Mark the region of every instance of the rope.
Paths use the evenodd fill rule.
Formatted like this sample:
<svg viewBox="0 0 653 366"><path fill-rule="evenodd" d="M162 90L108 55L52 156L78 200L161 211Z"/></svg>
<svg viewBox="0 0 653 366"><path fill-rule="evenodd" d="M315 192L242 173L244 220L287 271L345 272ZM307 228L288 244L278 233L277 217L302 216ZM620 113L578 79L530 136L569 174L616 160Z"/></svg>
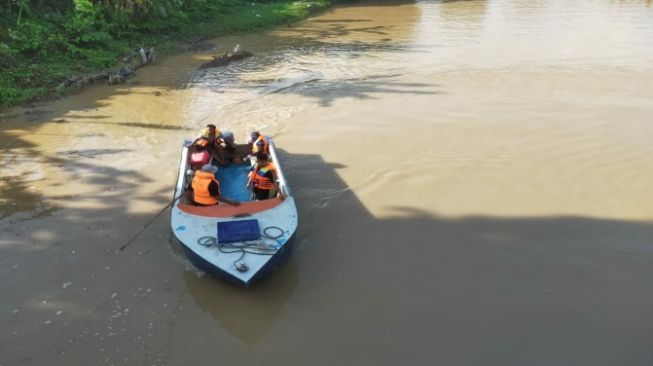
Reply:
<svg viewBox="0 0 653 366"><path fill-rule="evenodd" d="M126 242L117 250L117 252L122 251L130 244L144 231L163 213L173 204L175 200L174 199L165 206L149 221L136 233Z"/></svg>
<svg viewBox="0 0 653 366"><path fill-rule="evenodd" d="M255 255L273 255L278 248L273 245L267 244L259 240L255 241L238 243L218 243L217 238L210 236L204 236L197 239L197 244L206 247L216 246L219 251L226 254L236 253L240 252L241 254L232 264L237 271L246 272L248 268L245 264L238 265L243 259L247 253ZM283 229L275 226L270 226L263 229L263 237L273 240L280 244L278 239L284 235ZM272 235L267 232L271 229L279 230L279 235Z"/></svg>
<svg viewBox="0 0 653 366"><path fill-rule="evenodd" d="M172 200L158 212L156 214L153 218L149 221L136 233L115 252L123 251L130 244L144 231L163 213L171 206L172 206L177 199L181 197L181 193L179 197L176 195L177 191L173 195ZM186 187L181 191L184 192L187 190L190 181L186 181ZM179 171L176 179L179 181Z"/></svg>
<svg viewBox="0 0 653 366"><path fill-rule="evenodd" d="M265 237L276 241L277 239L281 238L284 234L284 230L276 226L268 226L270 227L266 227L263 231L263 234ZM274 229L279 231L279 234L276 236L269 235L267 231L270 229Z"/></svg>

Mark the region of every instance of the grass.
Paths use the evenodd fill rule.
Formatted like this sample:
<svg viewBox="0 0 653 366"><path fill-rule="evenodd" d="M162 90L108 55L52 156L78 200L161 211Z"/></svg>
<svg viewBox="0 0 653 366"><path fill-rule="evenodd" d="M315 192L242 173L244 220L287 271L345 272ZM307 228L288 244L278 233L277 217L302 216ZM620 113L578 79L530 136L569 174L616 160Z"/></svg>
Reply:
<svg viewBox="0 0 653 366"><path fill-rule="evenodd" d="M46 12L27 18L21 27L16 27L14 18L9 17L7 13L0 15L0 61L0 109L51 97L56 94L55 87L64 80L73 75L97 72L120 66L122 57L131 52L135 46L143 44L155 47L159 56L177 52L179 45L201 38L209 38L232 33L258 31L304 18L333 4L330 0L273 1L262 3L240 0L202 0L199 6L181 10L172 15L152 18L142 22L124 21L119 24L113 24L102 19L91 25L83 24L88 29L75 30L75 24L69 19L57 18Z"/></svg>

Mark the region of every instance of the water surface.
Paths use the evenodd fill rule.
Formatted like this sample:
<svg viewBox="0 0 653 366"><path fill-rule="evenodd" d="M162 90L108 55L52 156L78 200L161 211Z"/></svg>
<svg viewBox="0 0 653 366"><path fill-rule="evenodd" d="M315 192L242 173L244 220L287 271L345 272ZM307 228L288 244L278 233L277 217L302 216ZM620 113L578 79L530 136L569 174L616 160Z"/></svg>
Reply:
<svg viewBox="0 0 653 366"><path fill-rule="evenodd" d="M558 365L650 365L653 361L652 281L653 277L653 123L653 4L649 1L469 1L367 2L338 7L306 21L261 34L229 36L215 40L218 52L238 44L257 55L225 68L196 70L211 54L182 54L142 70L133 83L116 87L95 87L75 97L2 113L0 120L0 298L0 365L239 364L331 365L335 364ZM242 290L203 275L188 264L170 232L165 207L172 195L181 142L208 122L233 131L243 139L253 127L275 137L299 206L300 223L295 254L282 269L252 289ZM123 251L116 251L145 225L149 226Z"/></svg>

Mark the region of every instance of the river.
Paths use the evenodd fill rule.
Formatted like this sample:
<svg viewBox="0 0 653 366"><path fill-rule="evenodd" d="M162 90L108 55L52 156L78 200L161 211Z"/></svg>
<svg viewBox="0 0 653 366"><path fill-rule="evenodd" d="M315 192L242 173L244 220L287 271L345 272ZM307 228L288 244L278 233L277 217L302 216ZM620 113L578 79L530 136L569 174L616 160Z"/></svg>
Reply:
<svg viewBox="0 0 653 366"><path fill-rule="evenodd" d="M180 54L143 69L128 85L94 86L79 95L3 112L0 117L0 365L336 365L442 364L453 365L653 365L653 116L653 5L652 1L472 0L467 1L367 2L339 6L307 20L262 33L215 38L216 51ZM294 255L281 269L251 289L240 289L205 275L188 263L170 231L166 207L172 195L181 143L209 122L234 131L241 141L254 127L275 138L298 204L300 222ZM200 64L237 43L256 56L220 69L197 70ZM148 224L124 251L116 251Z"/></svg>

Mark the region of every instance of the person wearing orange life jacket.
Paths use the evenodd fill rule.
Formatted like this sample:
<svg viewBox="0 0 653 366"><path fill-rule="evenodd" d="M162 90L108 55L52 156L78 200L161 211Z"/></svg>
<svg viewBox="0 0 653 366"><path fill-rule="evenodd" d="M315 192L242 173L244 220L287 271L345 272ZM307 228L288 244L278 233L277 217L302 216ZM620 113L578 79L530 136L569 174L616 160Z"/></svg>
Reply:
<svg viewBox="0 0 653 366"><path fill-rule="evenodd" d="M227 156L229 151L235 150L235 143L233 133L230 131L219 131L216 126L212 124L208 124L200 133L193 142L192 145L196 145L204 141L208 141L207 149L216 159L221 165L226 165L230 163L231 158ZM222 145L224 143L224 148Z"/></svg>
<svg viewBox="0 0 653 366"><path fill-rule="evenodd" d="M217 167L210 164L205 164L200 170L196 172L192 182L193 195L193 199L196 204L207 206L215 205L220 202L224 202L236 206L237 206L241 203L227 199L221 196L219 183L214 174L217 172Z"/></svg>
<svg viewBox="0 0 653 366"><path fill-rule="evenodd" d="M206 150L209 146L210 144L208 139L201 137L203 138L198 138L194 144L191 146L194 146L196 152L197 151L202 151Z"/></svg>
<svg viewBox="0 0 653 366"><path fill-rule="evenodd" d="M262 135L257 131L253 131L250 138L252 142L252 154L255 155L261 152L266 153L264 154L269 154L269 144L266 136Z"/></svg>
<svg viewBox="0 0 653 366"><path fill-rule="evenodd" d="M199 134L193 143L193 144L197 143L201 139L207 140L209 144L214 144L219 143L221 138L222 134L220 130L218 130L216 126L212 124L208 124L205 128L201 130Z"/></svg>
<svg viewBox="0 0 653 366"><path fill-rule="evenodd" d="M274 194L279 191L279 186L277 182L277 174L274 165L269 162L267 154L263 153L258 153L256 157L257 158L257 162L248 176L249 180L248 181L247 187L252 189L253 197L257 200L263 200L271 198L274 198ZM285 197L282 193L280 198L284 199Z"/></svg>

